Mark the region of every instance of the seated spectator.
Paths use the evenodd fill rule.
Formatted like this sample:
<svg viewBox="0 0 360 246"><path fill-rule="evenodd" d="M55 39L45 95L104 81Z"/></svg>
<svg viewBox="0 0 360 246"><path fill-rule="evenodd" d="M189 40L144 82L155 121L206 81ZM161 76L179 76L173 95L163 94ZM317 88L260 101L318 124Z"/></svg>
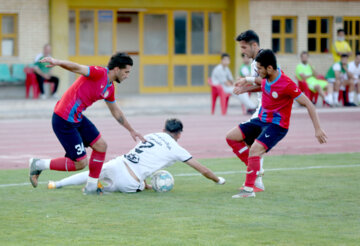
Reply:
<svg viewBox="0 0 360 246"><path fill-rule="evenodd" d="M256 109L256 105L250 100L248 93L245 93L238 95L233 94L233 88L234 90L233 81L234 79L228 66L229 66L230 62L230 58L229 54L225 53L221 55L221 63L215 67L213 71L212 72L211 78L213 85L220 85L226 93L232 94L232 96L234 96L246 107L247 111L248 114L252 114L255 110Z"/></svg>
<svg viewBox="0 0 360 246"><path fill-rule="evenodd" d="M326 75L326 79L327 79L329 83L328 90L328 94L326 97L327 100L331 105L340 106L339 99L338 101L339 95L339 90L345 91L346 86L349 86L349 94L348 101L344 100L345 101L344 106L357 106L354 102L354 82L351 74L348 69L348 54L343 54L340 61L332 65L329 69Z"/></svg>
<svg viewBox="0 0 360 246"><path fill-rule="evenodd" d="M301 63L297 65L296 70L296 76L299 81L305 81L309 89L313 92L317 92L324 101L329 105L332 105L327 100L325 96L324 90L328 89L327 88L328 82L324 80L318 79L316 78L317 74L315 70L308 62L309 57L308 52L304 51L303 51L300 56L301 60Z"/></svg>
<svg viewBox="0 0 360 246"><path fill-rule="evenodd" d="M355 60L349 63L349 72L353 75L354 83L354 84L357 88L357 97L355 93L354 97L357 98L357 103L359 106L360 102L360 52L358 52L360 51L356 52ZM349 96L350 98L350 95Z"/></svg>
<svg viewBox="0 0 360 246"><path fill-rule="evenodd" d="M40 63L39 61L45 57L50 57L51 55L51 46L48 44L46 44L43 49L43 53L38 54L35 59L35 65L34 69L37 79L38 82L41 95L40 95L42 99L46 99L46 95L44 93L44 87L43 85L45 80L54 84L54 88L52 92L52 96L56 98L56 92L58 87L59 79L56 77L51 75L51 68L47 67L48 63Z"/></svg>

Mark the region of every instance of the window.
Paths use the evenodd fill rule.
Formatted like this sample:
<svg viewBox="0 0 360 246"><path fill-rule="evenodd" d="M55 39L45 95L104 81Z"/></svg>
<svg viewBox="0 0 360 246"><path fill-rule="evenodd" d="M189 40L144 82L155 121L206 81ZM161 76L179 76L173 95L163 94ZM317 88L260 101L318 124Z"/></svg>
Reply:
<svg viewBox="0 0 360 246"><path fill-rule="evenodd" d="M116 27L116 23L114 20L116 16L116 12L113 10L97 10L76 9L72 10L69 10L69 17L68 21L69 27L69 55L74 56L94 56L111 55L115 47L115 43L116 39L114 38L115 34L113 31Z"/></svg>
<svg viewBox="0 0 360 246"><path fill-rule="evenodd" d="M1 43L0 56L17 56L17 14L0 14L0 39Z"/></svg>
<svg viewBox="0 0 360 246"><path fill-rule="evenodd" d="M296 27L297 23L296 22L296 17L288 17L282 16L280 17L273 17L272 20L272 50L276 53L280 53L291 54L296 53Z"/></svg>
<svg viewBox="0 0 360 246"><path fill-rule="evenodd" d="M344 21L345 39L348 41L354 55L357 51L360 51L360 17L344 17Z"/></svg>
<svg viewBox="0 0 360 246"><path fill-rule="evenodd" d="M331 45L332 29L332 18L330 17L309 17L308 20L308 50L309 52L318 53L328 53L330 50Z"/></svg>

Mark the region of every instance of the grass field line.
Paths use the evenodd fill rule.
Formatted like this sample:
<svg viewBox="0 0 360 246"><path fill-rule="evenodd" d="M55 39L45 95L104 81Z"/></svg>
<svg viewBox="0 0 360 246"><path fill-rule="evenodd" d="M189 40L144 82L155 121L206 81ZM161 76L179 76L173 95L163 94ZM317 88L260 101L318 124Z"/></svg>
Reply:
<svg viewBox="0 0 360 246"><path fill-rule="evenodd" d="M336 165L314 166L304 167L284 168L279 168L265 169L265 172L287 171L307 170L316 169L324 169L339 168L343 168L360 167L360 164L351 164L347 165ZM0 184L0 188L12 187L17 186L26 186L31 184L29 182L25 182L23 183L4 184ZM224 171L222 172L215 172L216 175L228 175L233 174L246 173L246 171ZM202 174L198 173L178 173L180 174L175 174L172 176L178 177L199 176ZM38 182L38 184L47 184L47 182Z"/></svg>

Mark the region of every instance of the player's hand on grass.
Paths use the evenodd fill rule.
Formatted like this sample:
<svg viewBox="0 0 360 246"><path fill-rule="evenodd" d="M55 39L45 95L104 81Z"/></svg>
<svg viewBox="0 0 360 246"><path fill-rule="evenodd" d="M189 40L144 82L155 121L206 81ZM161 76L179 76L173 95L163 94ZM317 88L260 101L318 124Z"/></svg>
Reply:
<svg viewBox="0 0 360 246"><path fill-rule="evenodd" d="M219 181L218 180L217 184L221 185L225 184L226 180L222 177L218 177Z"/></svg>
<svg viewBox="0 0 360 246"><path fill-rule="evenodd" d="M49 63L49 64L45 66L47 67L53 67L59 65L58 62L59 61L51 57L46 57L42 59L38 62L45 63Z"/></svg>
<svg viewBox="0 0 360 246"><path fill-rule="evenodd" d="M327 142L326 138L327 140L327 136L325 132L320 128L317 131L316 129L315 135L318 140L320 144L326 143Z"/></svg>
<svg viewBox="0 0 360 246"><path fill-rule="evenodd" d="M135 131L131 131L130 133L132 137L134 140L135 142L137 139L138 137L142 142L146 142L145 138L141 135L143 134L141 134L134 130Z"/></svg>

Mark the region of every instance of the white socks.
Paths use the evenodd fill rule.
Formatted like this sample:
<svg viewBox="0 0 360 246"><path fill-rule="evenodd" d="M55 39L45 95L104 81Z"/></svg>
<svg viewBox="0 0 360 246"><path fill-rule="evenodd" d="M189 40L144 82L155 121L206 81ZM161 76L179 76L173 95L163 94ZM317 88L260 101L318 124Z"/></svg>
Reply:
<svg viewBox="0 0 360 246"><path fill-rule="evenodd" d="M50 165L51 159L39 159L36 163L36 165L37 169L42 170L46 170L50 169Z"/></svg>
<svg viewBox="0 0 360 246"><path fill-rule="evenodd" d="M71 176L63 179L59 181L55 182L56 188L60 188L66 186L77 185L81 185L86 183L89 173L89 171L85 171ZM97 186L97 182L96 180L96 184Z"/></svg>

